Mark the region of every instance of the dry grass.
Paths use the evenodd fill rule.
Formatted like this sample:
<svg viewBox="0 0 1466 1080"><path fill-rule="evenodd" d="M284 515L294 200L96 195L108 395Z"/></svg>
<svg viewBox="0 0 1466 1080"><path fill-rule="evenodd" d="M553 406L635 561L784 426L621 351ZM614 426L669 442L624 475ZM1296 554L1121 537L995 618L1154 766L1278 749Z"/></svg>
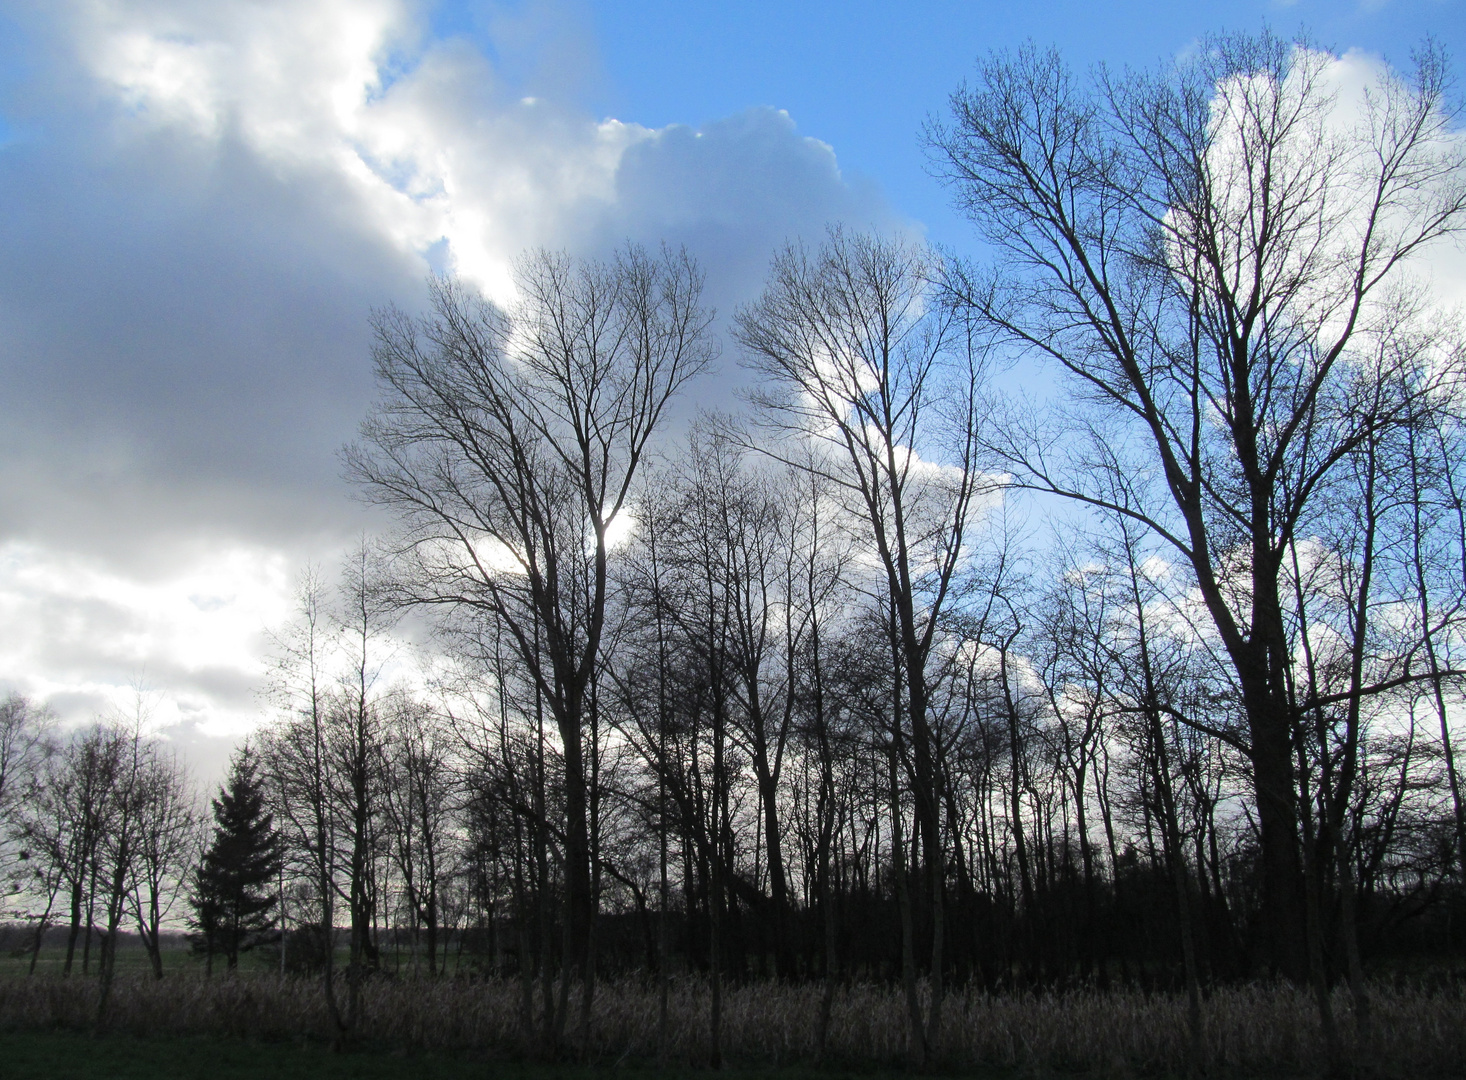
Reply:
<svg viewBox="0 0 1466 1080"><path fill-rule="evenodd" d="M1038 995L950 996L939 1066L950 1071L1004 1065L1032 1072L1086 1072L1116 1076L1182 1073L1185 1066L1185 1006L1183 997L1129 991L1079 991ZM142 1036L207 1035L294 1038L326 1032L327 1020L320 987L313 981L258 976L150 979L126 975L116 985L111 1027ZM364 1035L373 1042L438 1050L474 1049L498 1057L533 1056L537 1046L521 1029L517 982L375 980L366 987ZM1206 1049L1211 1066L1225 1073L1306 1074L1320 1071L1325 1057L1316 1012L1307 994L1289 987L1256 985L1217 990L1206 1004ZM1374 989L1376 1042L1367 1056L1375 1073L1394 1076L1459 1075L1466 1062L1466 1001L1458 994L1380 987ZM819 987L754 984L724 990L723 1054L732 1062L763 1067L815 1062ZM839 992L833 1010L826 1063L841 1066L890 1066L901 1062L904 1048L903 1006L896 989L858 984ZM651 1059L656 1051L657 997L653 987L631 981L601 984L597 992L589 1044L579 1051L585 1059L607 1063ZM0 1024L12 1030L84 1027L91 1018L97 988L90 980L38 977L0 979ZM686 1065L707 1060L707 990L700 982L679 979L672 994L672 1062ZM1336 1005L1343 1029L1352 1030L1347 1000L1340 994Z"/></svg>

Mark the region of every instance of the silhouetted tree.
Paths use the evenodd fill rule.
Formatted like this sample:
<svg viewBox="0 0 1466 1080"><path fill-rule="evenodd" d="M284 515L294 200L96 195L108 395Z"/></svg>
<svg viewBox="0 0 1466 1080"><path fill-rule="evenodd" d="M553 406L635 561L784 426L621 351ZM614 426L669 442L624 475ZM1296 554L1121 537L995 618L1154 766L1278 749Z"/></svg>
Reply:
<svg viewBox="0 0 1466 1080"><path fill-rule="evenodd" d="M1024 406L990 432L995 465L1025 487L1130 519L1186 569L1239 689L1262 862L1263 919L1275 968L1322 985L1315 897L1304 879L1315 871L1299 724L1321 709L1393 691L1400 679L1425 678L1407 662L1366 666L1338 693L1310 681L1296 640L1308 621L1288 580L1297 542L1338 532L1360 503L1349 479L1371 447L1452 397L1462 376L1456 340L1432 323L1408 277L1417 253L1466 229L1466 169L1451 124L1446 64L1438 49L1423 49L1412 81L1388 73L1353 100L1340 94L1334 57L1305 43L1265 34L1213 36L1185 60L1155 74L1101 72L1087 85L1053 52L996 53L981 66L976 84L953 95L951 121L928 130L933 163L997 254L960 287L976 320L1017 354L1050 365L1068 394L1046 419ZM1341 605L1337 632L1348 641L1368 637L1357 606Z"/></svg>
<svg viewBox="0 0 1466 1080"><path fill-rule="evenodd" d="M280 862L279 844L271 815L266 809L263 782L258 772L254 753L247 744L233 757L228 778L212 804L215 825L212 839L195 874L195 890L190 900L195 913L191 921L196 930L195 947L205 952L210 973L215 952L225 955L229 970L237 967L240 952L253 947L276 923L272 913L277 900L274 885Z"/></svg>
<svg viewBox="0 0 1466 1080"><path fill-rule="evenodd" d="M595 684L605 631L611 535L669 399L716 354L707 331L712 316L701 304L702 274L686 253L664 249L659 258L630 245L609 263L581 262L546 252L531 254L516 267L520 303L506 313L455 279L431 280L432 313L415 319L395 309L376 314L374 356L382 398L347 457L348 472L369 499L396 512L402 525L392 603L439 612L457 622L472 653L489 623L501 624L558 730L565 797L563 843L567 961L582 980L582 1031L589 1016L593 988L592 929L596 908L594 853ZM549 1042L564 1034L567 977L555 1015L545 1025Z"/></svg>

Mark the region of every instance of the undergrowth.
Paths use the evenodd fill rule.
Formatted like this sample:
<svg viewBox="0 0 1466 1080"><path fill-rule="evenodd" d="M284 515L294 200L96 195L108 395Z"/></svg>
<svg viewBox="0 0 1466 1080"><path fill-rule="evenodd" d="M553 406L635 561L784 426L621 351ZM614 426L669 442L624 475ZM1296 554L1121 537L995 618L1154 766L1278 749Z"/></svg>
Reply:
<svg viewBox="0 0 1466 1080"><path fill-rule="evenodd" d="M945 1004L941 1046L930 1068L944 1072L1078 1073L1105 1076L1168 1076L1187 1071L1185 997L1132 990L1075 990L1033 994L952 993ZM817 1044L820 986L755 983L724 988L721 1051L729 1067L866 1071L899 1069L905 1060L905 1004L898 989L864 983L845 987L836 995L823 1057ZM334 1041L320 985L314 980L254 975L206 978L174 975L161 981L142 976L119 977L107 1026L109 1033L147 1038L228 1038L316 1045ZM548 1060L538 1030L525 1030L520 983L503 980L377 978L366 983L356 1043L414 1054L470 1055L473 1059L523 1063ZM1215 989L1204 1004L1207 1070L1220 1075L1312 1075L1323 1071L1324 1049L1315 1006L1306 992L1289 986L1261 984ZM1379 1076L1460 1075L1466 1060L1466 999L1454 990L1378 985L1372 989L1373 1039L1358 1043L1344 994L1334 1004L1344 1030L1356 1039L1352 1057L1362 1073ZM657 1061L658 999L656 987L638 980L599 983L588 1029L581 1026L573 1003L564 1041L549 1058L605 1069L648 1067ZM39 977L0 979L0 1026L7 1034L91 1030L98 991L92 980ZM673 983L666 1063L682 1072L708 1061L708 987L693 978Z"/></svg>

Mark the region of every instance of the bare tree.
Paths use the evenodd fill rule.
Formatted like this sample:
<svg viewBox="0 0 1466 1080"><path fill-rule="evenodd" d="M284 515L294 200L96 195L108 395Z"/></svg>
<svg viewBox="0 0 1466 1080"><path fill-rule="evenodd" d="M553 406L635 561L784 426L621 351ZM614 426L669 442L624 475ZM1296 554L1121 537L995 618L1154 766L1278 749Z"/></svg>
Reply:
<svg viewBox="0 0 1466 1080"><path fill-rule="evenodd" d="M605 622L610 542L644 455L672 395L712 358L708 313L700 305L702 274L685 254L664 250L659 258L630 246L605 265L539 252L518 264L519 305L504 313L451 278L431 281L432 314L416 319L392 308L375 316L375 358L382 401L363 427L363 442L347 451L348 470L367 498L397 512L402 525L394 602L428 608L469 623L496 619L504 628L558 728L564 771L567 958L583 982L582 1023L588 1022L592 990L590 949L594 913L592 811L585 738ZM552 1032L558 1037L566 1020L562 1004Z"/></svg>
<svg viewBox="0 0 1466 1080"><path fill-rule="evenodd" d="M1055 55L1030 48L984 62L975 85L953 94L951 121L928 129L934 167L1002 257L990 270L971 272L963 290L974 314L1022 354L1052 362L1067 378L1068 399L1050 418L1019 410L989 447L1020 485L1127 516L1159 538L1188 569L1236 675L1244 703L1275 965L1300 979L1309 968L1295 747L1295 680L1286 567L1290 547L1337 507L1330 483L1362 442L1458 382L1457 363L1417 363L1384 344L1417 318L1419 303L1402 292L1411 259L1431 242L1457 232L1466 220L1466 170L1444 101L1446 63L1431 47L1421 53L1413 84L1382 74L1362 97L1341 102L1327 53L1266 35L1210 38L1191 57L1156 75L1100 73L1084 86ZM1366 400L1361 386L1386 391Z"/></svg>
<svg viewBox="0 0 1466 1080"><path fill-rule="evenodd" d="M155 977L162 978L161 932L163 921L169 917L179 897L185 893L188 871L199 855L200 823L196 795L185 768L176 756L162 747L154 747L145 761L139 777L136 858L130 892L132 911Z"/></svg>
<svg viewBox="0 0 1466 1080"><path fill-rule="evenodd" d="M97 846L96 869L103 890L101 894L105 923L98 963L99 988L94 1026L99 1033L107 1027L116 967L116 954L120 931L136 869L149 795L148 775L153 772L157 746L143 734L146 712L143 698L139 692L132 717L103 726L102 745L110 786L108 808Z"/></svg>
<svg viewBox="0 0 1466 1080"><path fill-rule="evenodd" d="M70 924L62 975L70 976L85 914L86 937L83 943L83 972L89 967L92 920L103 837L113 815L120 750L115 731L99 723L74 734L52 764L28 827L29 837L57 869L69 895Z"/></svg>
<svg viewBox="0 0 1466 1080"><path fill-rule="evenodd" d="M0 848L0 876L9 871L10 845L16 833L17 815L21 801L30 796L46 761L55 750L51 729L55 719L48 709L36 705L21 695L11 692L0 704L0 844L7 845Z"/></svg>
<svg viewBox="0 0 1466 1080"><path fill-rule="evenodd" d="M930 1006L923 1025L914 991L910 991L910 1053L917 1064L938 1047L941 1021L945 872L936 748L929 715L932 692L929 666L945 606L986 481L976 466L979 395L983 378L982 355L958 311L943 302L941 264L931 252L908 242L834 232L815 255L793 246L776 257L765 292L737 315L736 332L750 367L771 382L754 400L773 431L815 448L816 454L782 452L790 465L815 470L846 496L846 511L863 526L863 539L879 565L892 612L893 639L902 674L911 758L909 771L931 908Z"/></svg>
<svg viewBox="0 0 1466 1080"><path fill-rule="evenodd" d="M452 865L453 854L451 830L457 797L457 785L446 731L439 715L431 708L400 694L390 702L389 732L384 754L383 806L390 823L392 853L401 878L416 937L418 926L424 930L428 975L436 975L440 969L443 887Z"/></svg>
<svg viewBox="0 0 1466 1080"><path fill-rule="evenodd" d="M332 707L331 634L325 585L311 568L298 584L296 617L275 640L276 662L270 693L286 714L261 742L261 755L270 776L274 815L293 871L303 878L315 903L316 926L300 928L319 935L322 982L333 1039L339 1039L348 1031L336 992L334 952L336 903L340 886L342 836L332 797L334 760L330 740L330 711Z"/></svg>
<svg viewBox="0 0 1466 1080"><path fill-rule="evenodd" d="M34 812L42 801L48 763L57 750L52 731L54 719L50 711L13 692L0 702L0 887L7 896L16 893L43 895L46 904L36 919L37 944L43 936L62 880L57 863L34 848L39 819Z"/></svg>
<svg viewBox="0 0 1466 1080"><path fill-rule="evenodd" d="M1460 880L1466 883L1466 807L1452 733L1449 683L1442 673L1464 666L1451 646L1459 646L1459 638L1449 632L1466 609L1466 490L1461 471L1466 458L1460 418L1438 412L1422 414L1407 430L1404 473L1408 476L1410 520L1404 534L1410 538L1408 564L1414 590L1413 605L1418 611L1418 633L1429 678L1428 693L1436 715L1453 814L1456 868Z"/></svg>
<svg viewBox="0 0 1466 1080"><path fill-rule="evenodd" d="M379 681L386 660L383 638L388 625L387 613L376 603L372 553L363 542L348 555L335 596L312 571L301 581L297 619L278 637L274 695L286 712L261 745L275 819L295 863L292 869L304 879L318 906L319 948L324 957L324 986L335 1040L354 1038L364 1022L363 980L381 964L375 930L381 900L378 870L385 856L384 775L387 717ZM349 922L346 1002L343 1010L334 986L335 913L343 902Z"/></svg>
<svg viewBox="0 0 1466 1080"><path fill-rule="evenodd" d="M350 919L346 1028L358 1031L363 1021L363 977L379 968L380 958L373 932L379 902L374 871L379 852L384 798L382 767L387 735L387 718L379 684L385 659L382 639L388 627L388 613L376 599L373 557L364 541L355 548L345 562L339 590L339 601L333 616L338 653L338 686L328 713L327 747L333 763L328 770L333 806L347 850L343 893Z"/></svg>

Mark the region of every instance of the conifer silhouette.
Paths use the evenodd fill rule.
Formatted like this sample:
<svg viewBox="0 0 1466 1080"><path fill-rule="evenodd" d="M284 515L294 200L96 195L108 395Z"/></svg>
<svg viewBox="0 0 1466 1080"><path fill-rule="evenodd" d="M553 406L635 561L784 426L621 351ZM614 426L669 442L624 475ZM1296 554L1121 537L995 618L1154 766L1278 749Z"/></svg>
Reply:
<svg viewBox="0 0 1466 1080"><path fill-rule="evenodd" d="M197 869L190 902L193 909L194 948L205 953L210 974L215 953L224 955L230 970L237 968L239 954L258 944L275 924L273 912L277 899L274 884L280 867L279 840L266 806L253 750L246 744L232 759L228 778L212 804L215 825L212 840Z"/></svg>

